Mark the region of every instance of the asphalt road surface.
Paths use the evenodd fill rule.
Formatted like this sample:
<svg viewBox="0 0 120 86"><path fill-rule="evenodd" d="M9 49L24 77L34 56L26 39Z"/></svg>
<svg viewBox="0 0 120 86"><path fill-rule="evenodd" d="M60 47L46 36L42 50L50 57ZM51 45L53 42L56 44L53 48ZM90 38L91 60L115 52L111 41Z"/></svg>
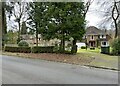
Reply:
<svg viewBox="0 0 120 86"><path fill-rule="evenodd" d="M46 61L37 59L30 59L17 57L7 56L0 56L0 59L2 59L2 83L5 84L117 84L118 82L118 72L114 71L99 69L92 68L82 67L79 65L75 65L62 63Z"/></svg>

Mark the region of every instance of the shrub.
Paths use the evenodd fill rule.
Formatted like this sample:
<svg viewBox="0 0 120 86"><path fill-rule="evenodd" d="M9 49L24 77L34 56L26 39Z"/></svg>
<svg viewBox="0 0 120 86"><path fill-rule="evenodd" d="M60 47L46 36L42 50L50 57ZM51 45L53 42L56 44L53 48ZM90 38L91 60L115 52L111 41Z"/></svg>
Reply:
<svg viewBox="0 0 120 86"><path fill-rule="evenodd" d="M5 49L4 50L8 52L15 52L26 53L30 53L31 51L31 47L17 47L5 46Z"/></svg>
<svg viewBox="0 0 120 86"><path fill-rule="evenodd" d="M114 40L112 44L112 54L116 55L120 55L120 38L118 38Z"/></svg>
<svg viewBox="0 0 120 86"><path fill-rule="evenodd" d="M81 46L81 49L86 49L86 46Z"/></svg>
<svg viewBox="0 0 120 86"><path fill-rule="evenodd" d="M55 44L53 51L56 52L60 49L59 48L58 44Z"/></svg>
<svg viewBox="0 0 120 86"><path fill-rule="evenodd" d="M95 50L95 47L90 47L90 50Z"/></svg>
<svg viewBox="0 0 120 86"><path fill-rule="evenodd" d="M53 53L54 46L36 46L32 48L32 52L35 53Z"/></svg>
<svg viewBox="0 0 120 86"><path fill-rule="evenodd" d="M23 40L19 42L18 45L18 46L23 47L28 47L30 45L25 41Z"/></svg>

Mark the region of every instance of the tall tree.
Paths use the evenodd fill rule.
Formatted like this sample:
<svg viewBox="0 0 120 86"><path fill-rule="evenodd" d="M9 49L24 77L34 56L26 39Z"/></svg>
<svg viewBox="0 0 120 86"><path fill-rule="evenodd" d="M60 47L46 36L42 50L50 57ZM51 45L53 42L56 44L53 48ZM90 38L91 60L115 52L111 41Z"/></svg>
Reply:
<svg viewBox="0 0 120 86"><path fill-rule="evenodd" d="M28 21L29 19L28 24L30 25L29 29L33 31L35 31L36 37L36 46L38 46L38 35L40 32L40 30L43 26L45 22L43 23L44 18L43 20L44 17L44 13L46 9L45 3L43 2L30 2L29 5L30 11L28 12L29 16Z"/></svg>
<svg viewBox="0 0 120 86"><path fill-rule="evenodd" d="M45 37L49 39L53 38L57 38L61 40L60 49L61 52L64 52L65 48L65 41L71 38L72 36L73 40L73 47L76 45L77 40L80 40L85 31L84 29L85 23L84 13L83 10L84 12L84 7L83 2L78 2L80 3L74 2L75 3L67 2L68 3L64 2L56 2L52 3L49 3L49 7L47 11L48 21L48 23L46 29L44 29L42 34L44 38ZM71 48L73 49L71 51L73 52L75 48Z"/></svg>
<svg viewBox="0 0 120 86"><path fill-rule="evenodd" d="M10 15L15 17L15 22L19 23L18 24L18 43L20 41L21 27L23 21L27 21L24 19L28 19L26 18L27 16L26 15L28 14L26 14L28 10L27 9L28 5L27 7L27 2L23 2L22 0L20 1L7 2L8 5L13 7L11 13L13 15Z"/></svg>
<svg viewBox="0 0 120 86"><path fill-rule="evenodd" d="M108 24L106 23L111 23L111 25L113 25L115 29L115 34L114 38L117 38L118 36L118 23L120 15L119 11L119 7L120 1L116 0L113 0L109 1L105 1L99 2L98 0L99 5L100 3L100 8L104 10L103 11L99 11L101 10L99 9L100 10L98 11L103 13L103 17L105 19L101 21L103 22L99 25L104 25L104 26Z"/></svg>
<svg viewBox="0 0 120 86"><path fill-rule="evenodd" d="M117 2L114 0L114 4L112 10L112 18L114 22L115 28L115 38L117 38L118 34L118 19L120 15L119 12L118 8L117 3L120 3L120 2Z"/></svg>
<svg viewBox="0 0 120 86"><path fill-rule="evenodd" d="M84 3L85 1L84 6L85 6L84 13L84 17L86 17L86 15L89 10L90 6L93 2L95 0L85 0Z"/></svg>
<svg viewBox="0 0 120 86"><path fill-rule="evenodd" d="M5 34L7 34L7 30L6 21L6 8L5 10L6 3L4 2L2 2L2 44L4 47L5 41Z"/></svg>
<svg viewBox="0 0 120 86"><path fill-rule="evenodd" d="M10 15L11 15L11 11L13 7L14 6L10 6L5 3L7 2L1 2L2 8L1 6L2 18L2 45L4 45L5 41L5 36L6 38L5 34L7 34L7 28L6 17L6 13Z"/></svg>

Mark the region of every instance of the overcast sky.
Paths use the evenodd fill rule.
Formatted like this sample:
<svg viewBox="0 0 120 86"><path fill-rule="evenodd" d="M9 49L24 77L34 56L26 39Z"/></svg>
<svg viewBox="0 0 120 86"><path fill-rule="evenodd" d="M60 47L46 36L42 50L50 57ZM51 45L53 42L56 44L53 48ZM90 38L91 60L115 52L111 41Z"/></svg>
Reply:
<svg viewBox="0 0 120 86"><path fill-rule="evenodd" d="M102 15L103 14L102 11L105 11L106 10L106 6L104 6L103 8L102 7L100 7L100 5L99 5L100 3L97 3L98 2L98 0L94 0L89 9L89 10L86 16L86 20L87 20L87 26L96 26L96 27L99 27L100 29L102 29L102 25L100 25L102 21L103 23L104 19ZM106 24L107 26L106 26L106 29L111 29L111 26L110 23L112 21L108 22L108 24ZM13 20L14 20L14 17L12 17L12 21L11 22L8 22L9 27L10 26L13 25L14 22ZM109 1L107 2L108 4L112 4L112 0L106 0L106 1ZM8 18L7 21L9 21ZM18 24L16 23L16 25ZM104 0L103 1L104 1ZM101 1L102 2L102 1ZM111 1L111 2L110 1ZM100 27L101 26L101 27Z"/></svg>
<svg viewBox="0 0 120 86"><path fill-rule="evenodd" d="M104 13L107 8L106 6L103 7L102 8L100 4L103 2L101 0L101 3L98 3L98 0L94 0L92 4L91 4L88 12L86 16L86 20L88 21L87 26L95 26L100 28L101 30L103 26L102 25L103 20L104 22L104 16L103 18ZM113 21L111 21L107 24L105 25L107 25L106 28L106 29L110 29L111 27L110 23ZM110 2L109 2L108 5L112 3ZM104 1L105 0L103 0L103 1ZM107 1L108 0L106 0L106 1Z"/></svg>

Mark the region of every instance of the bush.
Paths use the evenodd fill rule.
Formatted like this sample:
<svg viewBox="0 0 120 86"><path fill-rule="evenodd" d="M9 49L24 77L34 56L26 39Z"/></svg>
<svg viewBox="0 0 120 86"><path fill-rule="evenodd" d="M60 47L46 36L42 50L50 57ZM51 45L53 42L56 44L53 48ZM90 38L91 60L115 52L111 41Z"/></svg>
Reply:
<svg viewBox="0 0 120 86"><path fill-rule="evenodd" d="M81 49L86 49L86 46L81 46Z"/></svg>
<svg viewBox="0 0 120 86"><path fill-rule="evenodd" d="M4 50L8 52L15 52L26 53L30 53L31 51L31 47L17 47L5 46L5 49Z"/></svg>
<svg viewBox="0 0 120 86"><path fill-rule="evenodd" d="M56 52L60 49L59 48L58 44L55 44L53 51Z"/></svg>
<svg viewBox="0 0 120 86"><path fill-rule="evenodd" d="M23 47L28 47L30 45L25 41L23 40L19 42L18 45L18 46Z"/></svg>
<svg viewBox="0 0 120 86"><path fill-rule="evenodd" d="M120 55L120 38L118 38L114 40L112 44L112 54L116 55Z"/></svg>
<svg viewBox="0 0 120 86"><path fill-rule="evenodd" d="M36 46L32 48L32 52L35 53L53 53L54 46Z"/></svg>
<svg viewBox="0 0 120 86"><path fill-rule="evenodd" d="M90 47L90 50L95 50L95 47Z"/></svg>

